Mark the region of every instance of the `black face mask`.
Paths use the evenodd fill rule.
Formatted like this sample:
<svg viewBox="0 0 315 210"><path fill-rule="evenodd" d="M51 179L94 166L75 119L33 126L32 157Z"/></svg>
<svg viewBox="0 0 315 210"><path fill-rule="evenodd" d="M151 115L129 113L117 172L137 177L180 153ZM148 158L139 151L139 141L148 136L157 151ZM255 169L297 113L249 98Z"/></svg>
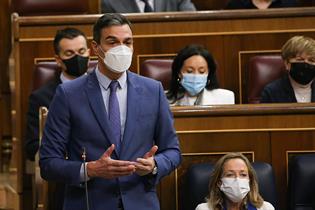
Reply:
<svg viewBox="0 0 315 210"><path fill-rule="evenodd" d="M81 76L82 75L87 71L88 65L89 57L79 56L81 55L75 55L75 56L69 59L62 60L66 67L66 73L72 76L77 77Z"/></svg>
<svg viewBox="0 0 315 210"><path fill-rule="evenodd" d="M291 63L291 68L289 73L292 78L298 83L304 85L308 84L309 83L314 79L315 75L315 65L313 65L303 62L299 62L295 63Z"/></svg>

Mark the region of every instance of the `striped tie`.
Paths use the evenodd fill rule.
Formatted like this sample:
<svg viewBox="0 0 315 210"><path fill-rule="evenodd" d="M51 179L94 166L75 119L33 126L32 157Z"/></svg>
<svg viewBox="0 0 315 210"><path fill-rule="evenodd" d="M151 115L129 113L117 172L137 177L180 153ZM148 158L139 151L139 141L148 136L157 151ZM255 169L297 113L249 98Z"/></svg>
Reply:
<svg viewBox="0 0 315 210"><path fill-rule="evenodd" d="M120 150L121 136L121 130L120 115L119 104L116 93L117 88L119 84L118 81L114 80L110 83L110 87L109 106L109 110L108 115L113 135L113 141L115 144L117 153L119 154Z"/></svg>

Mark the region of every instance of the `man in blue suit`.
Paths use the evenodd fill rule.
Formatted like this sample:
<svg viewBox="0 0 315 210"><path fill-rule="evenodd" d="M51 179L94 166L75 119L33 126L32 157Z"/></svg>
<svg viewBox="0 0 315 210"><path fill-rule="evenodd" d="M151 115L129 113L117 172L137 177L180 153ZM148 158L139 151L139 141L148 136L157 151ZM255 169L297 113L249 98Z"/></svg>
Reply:
<svg viewBox="0 0 315 210"><path fill-rule="evenodd" d="M161 83L127 71L131 64L133 48L133 39L129 21L124 16L117 14L106 14L98 19L94 26L93 33L92 49L98 58L98 65L94 72L59 86L51 105L45 127L40 153L40 162L41 174L44 179L56 181L61 181L66 183L64 210L81 210L86 209L86 195L84 187L84 180L87 180L87 185L89 201L89 208L95 210L113 210L117 209L130 210L156 210L160 209L155 187L161 178L169 174L179 165L181 158L178 140L173 125L173 119ZM115 93L113 86L118 86Z"/></svg>

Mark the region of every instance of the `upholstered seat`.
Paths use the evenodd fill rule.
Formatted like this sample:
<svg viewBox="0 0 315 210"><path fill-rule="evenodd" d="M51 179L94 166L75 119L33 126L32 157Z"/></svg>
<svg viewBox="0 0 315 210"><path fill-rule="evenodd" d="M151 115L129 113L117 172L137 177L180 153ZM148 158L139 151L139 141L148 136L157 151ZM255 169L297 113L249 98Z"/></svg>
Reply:
<svg viewBox="0 0 315 210"><path fill-rule="evenodd" d="M145 60L141 65L140 71L140 75L155 79L156 80L160 81L162 83L164 90L167 90L169 87L172 74L172 68L171 68L173 60L169 59L147 59L149 60Z"/></svg>
<svg viewBox="0 0 315 210"><path fill-rule="evenodd" d="M286 72L284 63L280 55L263 55L259 56L255 56L251 58L249 62L248 85L248 103L260 103L261 95L261 93L264 87L269 83L279 78L285 74Z"/></svg>
<svg viewBox="0 0 315 210"><path fill-rule="evenodd" d="M208 194L208 189L210 177L213 169L214 165L210 163L199 163L197 164L193 164L187 171L185 175L183 190L182 206L184 210L194 210L198 204L205 202L205 198ZM260 193L265 200L276 206L277 200L275 180L274 173L272 168L270 164L262 162L256 162L251 164L252 165L257 175Z"/></svg>
<svg viewBox="0 0 315 210"><path fill-rule="evenodd" d="M306 155L300 155L296 156L290 160L289 167L289 185L288 189L289 209L292 210L312 210L314 205L315 197L315 154L308 154Z"/></svg>

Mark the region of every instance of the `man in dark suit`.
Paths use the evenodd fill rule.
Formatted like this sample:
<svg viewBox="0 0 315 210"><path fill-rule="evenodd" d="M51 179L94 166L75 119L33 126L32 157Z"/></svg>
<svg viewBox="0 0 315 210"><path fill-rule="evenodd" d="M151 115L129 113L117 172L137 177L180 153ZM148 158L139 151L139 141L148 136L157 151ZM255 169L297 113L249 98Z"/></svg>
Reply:
<svg viewBox="0 0 315 210"><path fill-rule="evenodd" d="M58 30L55 36L54 43L55 59L61 71L57 73L54 79L38 89L32 92L29 98L29 107L27 115L27 125L25 147L27 158L33 161L38 150L39 144L39 107L44 106L48 108L58 85L65 82L72 80L85 73L88 67L89 55L89 50L87 46L87 40L85 34L77 29L73 28L67 28L60 30ZM62 210L64 189L64 184L57 183L56 185L52 184L49 188L49 210Z"/></svg>
<svg viewBox="0 0 315 210"><path fill-rule="evenodd" d="M123 15L117 14L106 14L99 18L94 26L93 33L92 49L98 58L98 65L93 72L70 82L59 86L49 110L40 151L40 165L42 177L47 180L62 181L66 184L64 210L85 210L88 203L93 210L115 209L132 210L160 210L159 203L155 187L162 178L170 173L179 165L181 158L178 139L173 124L173 118L167 100L160 82L128 71L131 64L133 51L133 37L129 21ZM86 179L87 193L82 185ZM64 153L68 153L68 159L64 158ZM86 203L86 194L90 200Z"/></svg>
<svg viewBox="0 0 315 210"><path fill-rule="evenodd" d="M191 1L192 0L102 0L102 12L105 13L128 13L151 12L157 12L178 11L195 11L196 9L194 5Z"/></svg>
<svg viewBox="0 0 315 210"><path fill-rule="evenodd" d="M32 92L29 98L29 107L27 115L27 125L25 146L26 152L28 159L34 161L34 158L39 146L39 107L44 106L48 108L53 97L55 93L57 86L63 82L69 81L80 76L86 72L88 66L89 54L89 50L87 46L87 40L85 34L77 29L73 28L65 28L57 31L53 42L55 54L55 59L61 71L56 73L56 77L54 79L38 89Z"/></svg>

